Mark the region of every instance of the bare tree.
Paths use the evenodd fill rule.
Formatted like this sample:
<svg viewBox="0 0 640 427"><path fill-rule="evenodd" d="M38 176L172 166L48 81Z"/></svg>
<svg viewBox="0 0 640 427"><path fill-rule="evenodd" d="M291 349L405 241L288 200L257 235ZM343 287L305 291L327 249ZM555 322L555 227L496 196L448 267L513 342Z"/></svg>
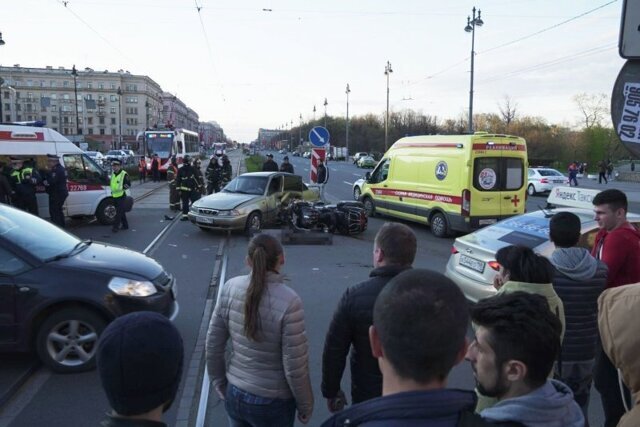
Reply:
<svg viewBox="0 0 640 427"><path fill-rule="evenodd" d="M584 125L587 128L591 128L595 126L602 127L605 120L609 115L609 100L607 95L603 93L597 94L592 94L582 93L574 96L573 99L581 113Z"/></svg>
<svg viewBox="0 0 640 427"><path fill-rule="evenodd" d="M517 113L518 104L511 99L508 95L505 95L503 101L503 105L498 104L501 115L504 122L506 126L507 132L510 125L515 118Z"/></svg>

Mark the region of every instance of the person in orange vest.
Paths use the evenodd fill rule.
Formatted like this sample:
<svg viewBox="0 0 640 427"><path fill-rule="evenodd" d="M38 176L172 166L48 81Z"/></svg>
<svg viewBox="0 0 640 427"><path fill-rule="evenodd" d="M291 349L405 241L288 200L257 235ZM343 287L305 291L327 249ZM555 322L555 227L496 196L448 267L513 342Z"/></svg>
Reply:
<svg viewBox="0 0 640 427"><path fill-rule="evenodd" d="M147 164L145 156L141 156L138 167L139 169L139 179L140 183L142 183L146 182L147 166Z"/></svg>

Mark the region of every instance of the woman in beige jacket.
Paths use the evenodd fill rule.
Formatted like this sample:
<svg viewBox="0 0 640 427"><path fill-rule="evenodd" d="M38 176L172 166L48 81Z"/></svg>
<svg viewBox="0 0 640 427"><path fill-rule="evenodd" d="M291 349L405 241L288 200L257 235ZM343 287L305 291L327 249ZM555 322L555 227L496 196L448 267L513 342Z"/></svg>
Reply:
<svg viewBox="0 0 640 427"><path fill-rule="evenodd" d="M249 244L247 262L252 271L249 275L236 277L226 282L220 292L208 331L206 346L207 368L217 394L224 400L231 427L294 426L296 409L300 422L307 424L313 409L313 400L308 367L308 350L302 302L296 292L284 284L280 270L284 262L284 252L277 239L267 234L261 234L254 237ZM231 344L227 353L227 341Z"/></svg>

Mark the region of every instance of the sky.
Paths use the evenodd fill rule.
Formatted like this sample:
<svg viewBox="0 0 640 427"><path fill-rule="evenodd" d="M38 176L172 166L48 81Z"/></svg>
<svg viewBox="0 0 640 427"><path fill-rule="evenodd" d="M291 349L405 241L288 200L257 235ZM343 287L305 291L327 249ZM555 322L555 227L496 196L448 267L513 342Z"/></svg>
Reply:
<svg viewBox="0 0 640 427"><path fill-rule="evenodd" d="M506 96L516 105L518 114L542 117L550 123L574 126L581 116L572 98L579 93L610 95L617 75L625 61L617 55L622 0L325 0L321 1L295 0L0 0L0 31L6 44L0 47L0 64L5 66L42 67L49 65L114 71L121 69L153 78L166 91L175 94L198 113L201 121L216 120L229 138L245 144L257 138L258 128L298 127L300 114L305 122L323 115L325 97L328 115L345 117L347 108L346 84L350 84L349 117L371 113L382 116L386 108L386 65L389 60L393 71L389 76L389 101L391 111L410 109L442 119L466 116L468 110L472 35L463 30L474 6L480 9L484 25L475 30L474 113L497 113Z"/></svg>

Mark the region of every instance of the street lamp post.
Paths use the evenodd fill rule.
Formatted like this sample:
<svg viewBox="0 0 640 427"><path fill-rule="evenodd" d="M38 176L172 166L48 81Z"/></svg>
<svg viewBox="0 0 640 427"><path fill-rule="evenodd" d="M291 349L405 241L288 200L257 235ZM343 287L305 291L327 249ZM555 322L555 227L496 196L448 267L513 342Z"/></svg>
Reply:
<svg viewBox="0 0 640 427"><path fill-rule="evenodd" d="M389 75L393 72L392 67L388 60L385 69L386 81L387 85L386 90L387 88L386 107L385 132L385 138L384 142L385 148L385 153L388 148L388 138L389 116Z"/></svg>
<svg viewBox="0 0 640 427"><path fill-rule="evenodd" d="M484 23L481 17L481 12L478 8L478 13L476 18L476 8L473 6L472 13L472 17L467 16L467 24L465 28L465 32L470 32L472 35L471 60L470 82L469 103L468 131L470 135L473 133L473 109L474 65L474 61L475 53L474 49L475 39L475 27L481 27Z"/></svg>
<svg viewBox="0 0 640 427"><path fill-rule="evenodd" d="M74 81L74 93L75 97L76 127L76 134L79 135L81 134L81 130L79 124L78 104L77 85L77 79L78 73L76 68L75 65L73 65L71 73L73 75Z"/></svg>
<svg viewBox="0 0 640 427"><path fill-rule="evenodd" d="M346 152L345 161L348 161L349 153L349 97L350 89L349 84L347 84L345 94L346 92Z"/></svg>
<svg viewBox="0 0 640 427"><path fill-rule="evenodd" d="M316 111L316 105L314 105L313 108L313 120L315 123L316 115L315 117Z"/></svg>
<svg viewBox="0 0 640 427"><path fill-rule="evenodd" d="M299 119L299 131L298 148L302 143L302 138L301 134L302 128L302 115L300 112Z"/></svg>
<svg viewBox="0 0 640 427"><path fill-rule="evenodd" d="M118 119L119 125L119 131L118 144L119 144L117 148L120 149L122 146L122 130L121 109L121 97L123 93L120 87L119 86L117 90L118 98L118 109L119 121Z"/></svg>
<svg viewBox="0 0 640 427"><path fill-rule="evenodd" d="M324 103L324 126L326 129L327 125L327 107L328 103L327 98L325 98Z"/></svg>

